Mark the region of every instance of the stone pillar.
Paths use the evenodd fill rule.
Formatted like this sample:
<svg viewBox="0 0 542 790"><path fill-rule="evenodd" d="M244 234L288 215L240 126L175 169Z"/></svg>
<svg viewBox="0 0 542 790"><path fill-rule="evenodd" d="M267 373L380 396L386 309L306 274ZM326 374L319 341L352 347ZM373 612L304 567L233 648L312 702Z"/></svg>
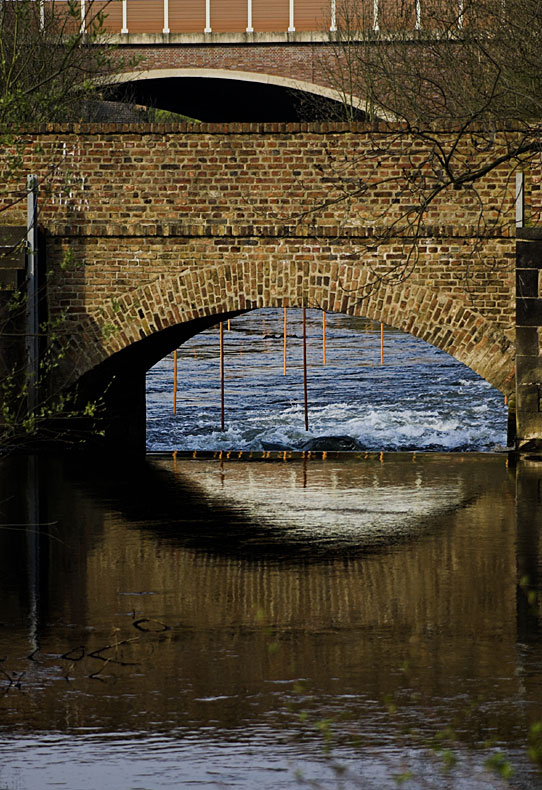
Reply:
<svg viewBox="0 0 542 790"><path fill-rule="evenodd" d="M521 452L542 451L542 229L525 228L517 230L516 255L516 381L517 449Z"/></svg>

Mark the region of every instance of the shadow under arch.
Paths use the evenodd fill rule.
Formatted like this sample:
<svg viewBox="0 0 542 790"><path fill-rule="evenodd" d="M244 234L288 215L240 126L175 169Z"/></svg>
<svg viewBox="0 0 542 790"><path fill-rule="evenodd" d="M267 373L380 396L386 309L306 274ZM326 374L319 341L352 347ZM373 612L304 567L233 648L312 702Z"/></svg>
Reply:
<svg viewBox="0 0 542 790"><path fill-rule="evenodd" d="M175 80L183 81L192 80L215 80L226 81L239 84L241 90L243 85L269 86L302 95L307 94L321 99L327 102L334 102L340 105L344 105L344 95L338 90L316 83L298 79L271 74L240 70L196 67L192 68L163 68L124 72L114 77L110 84L119 87L128 85L144 88L145 84L152 81ZM370 105L364 96L352 96L350 104L365 117ZM391 115L383 110L377 113L379 120L392 120ZM206 117L199 120L224 120L213 117ZM376 111L372 103L370 108L372 116ZM183 109L175 110L184 113ZM273 120L285 120L276 118Z"/></svg>
<svg viewBox="0 0 542 790"><path fill-rule="evenodd" d="M101 319L109 329L105 337L95 320L88 319L81 325L69 357L72 386L77 383L81 397L88 401L105 393L105 432L110 444L145 449L145 373L155 363L193 336L221 321L251 310L266 307L310 307L378 321L417 337L450 354L502 392L512 393L514 385L514 347L501 328L470 307L461 299L418 284L383 285L360 298L369 276L367 268L359 264L340 265L339 277L332 277L328 266L315 262L298 265L287 261L282 268L258 260L184 270L175 276L165 276L116 298L116 309L106 308Z"/></svg>

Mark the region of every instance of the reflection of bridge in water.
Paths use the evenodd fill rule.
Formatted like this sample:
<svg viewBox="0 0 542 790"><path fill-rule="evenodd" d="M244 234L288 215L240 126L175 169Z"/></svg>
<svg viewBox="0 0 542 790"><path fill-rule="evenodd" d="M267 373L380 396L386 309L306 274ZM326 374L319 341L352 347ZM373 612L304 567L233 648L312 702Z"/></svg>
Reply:
<svg viewBox="0 0 542 790"><path fill-rule="evenodd" d="M159 721L167 706L167 682L177 676L200 697L219 694L238 699L240 681L245 693L262 695L256 710L248 706L242 716L259 716L268 694L261 674L290 678L292 663L307 670L320 693L331 693L330 679L354 671L360 683L386 694L396 690L396 668L404 659L412 662L416 682L427 695L450 693L464 671L465 645L469 644L468 674L482 694L493 689L505 663L517 662L515 647L523 622L516 592L518 561L523 572L537 564L531 554L516 558L516 546L531 540L532 516L516 524L515 481L502 456L407 456L334 461L242 462L178 461L159 459L107 481L102 471L50 468L41 470L41 522L53 523L51 540L41 535L39 601L34 639L43 655L42 664L24 660L32 645L26 631L15 625L2 647L15 671L24 669L33 694L22 697L7 715L27 727L63 727L63 721L76 715L81 724L101 714L102 699L111 689L87 677L99 666L88 654L115 640L140 638L122 649L123 660L139 662L137 673L126 665L114 668L124 692L106 717L117 726L131 715L132 695L145 694L148 718ZM80 644L86 657L72 666L72 694L59 698L55 682L68 665L57 657ZM4 622L21 623L27 618L25 596L4 595ZM25 556L23 536L0 532L5 548L2 558ZM202 703L184 699L192 721L204 723ZM269 627L289 648L269 655ZM289 493L295 486L300 509L289 523ZM413 498L420 501L416 517L398 515ZM350 524L346 534L340 525L341 501ZM137 632L131 622L143 618L151 631ZM398 528L390 534L385 519L396 519ZM374 533L379 512L383 520L380 536ZM353 530L353 509L358 515L358 535ZM21 578L29 578L23 563L18 570ZM229 716L226 701L219 715ZM307 522L303 525L302 507L306 506ZM511 679L509 694L518 693ZM428 655L433 669L426 673Z"/></svg>

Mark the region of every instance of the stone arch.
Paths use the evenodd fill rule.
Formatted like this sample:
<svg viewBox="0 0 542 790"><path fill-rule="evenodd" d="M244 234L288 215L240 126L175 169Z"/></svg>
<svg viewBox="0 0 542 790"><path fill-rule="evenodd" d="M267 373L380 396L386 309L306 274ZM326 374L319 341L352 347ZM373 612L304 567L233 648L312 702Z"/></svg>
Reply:
<svg viewBox="0 0 542 790"><path fill-rule="evenodd" d="M400 284L383 284L363 298L359 298L371 275L362 264L296 263L288 260L280 267L258 261L242 261L214 266L187 268L172 276L162 276L150 283L116 297L114 303L104 308L99 318L86 319L75 334L69 361L72 383L106 363L112 365L128 353L136 361L139 350L145 349L145 370L179 344L179 334L175 334L175 327L190 324L193 328L185 339L214 324L224 316L264 307L314 307L379 321L417 337L450 354L504 393L511 394L514 390L514 344L500 327L469 306L465 299L406 281ZM160 353L153 362L149 347L157 338L161 338Z"/></svg>
<svg viewBox="0 0 542 790"><path fill-rule="evenodd" d="M338 91L329 87L306 81L277 75L247 71L215 68L159 68L146 70L126 72L115 76L114 83L119 84L154 79L181 78L224 79L245 82L253 82L276 86L311 94L342 103L345 97ZM362 97L355 97L352 103L358 109L365 111L368 102ZM379 116L384 119L388 117L385 112L378 112Z"/></svg>

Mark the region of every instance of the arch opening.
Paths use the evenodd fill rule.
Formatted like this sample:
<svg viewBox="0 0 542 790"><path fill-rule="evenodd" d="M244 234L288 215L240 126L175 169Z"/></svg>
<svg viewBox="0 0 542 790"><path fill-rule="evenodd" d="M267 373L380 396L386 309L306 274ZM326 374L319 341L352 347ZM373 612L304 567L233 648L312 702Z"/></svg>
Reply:
<svg viewBox="0 0 542 790"><path fill-rule="evenodd" d="M452 451L489 450L506 445L506 410L502 395L481 377L446 353L406 333L387 326L384 335L384 359L381 365L380 324L362 317L353 317L338 313L325 313L317 309L307 310L308 392L309 431L304 428L301 309L286 310L286 365L284 369L284 314L282 309L265 308L248 312L224 324L225 430L221 430L219 339L218 323L189 338L178 349L177 413L173 415L173 353L163 358L147 373L147 449L153 451L380 450Z"/></svg>

